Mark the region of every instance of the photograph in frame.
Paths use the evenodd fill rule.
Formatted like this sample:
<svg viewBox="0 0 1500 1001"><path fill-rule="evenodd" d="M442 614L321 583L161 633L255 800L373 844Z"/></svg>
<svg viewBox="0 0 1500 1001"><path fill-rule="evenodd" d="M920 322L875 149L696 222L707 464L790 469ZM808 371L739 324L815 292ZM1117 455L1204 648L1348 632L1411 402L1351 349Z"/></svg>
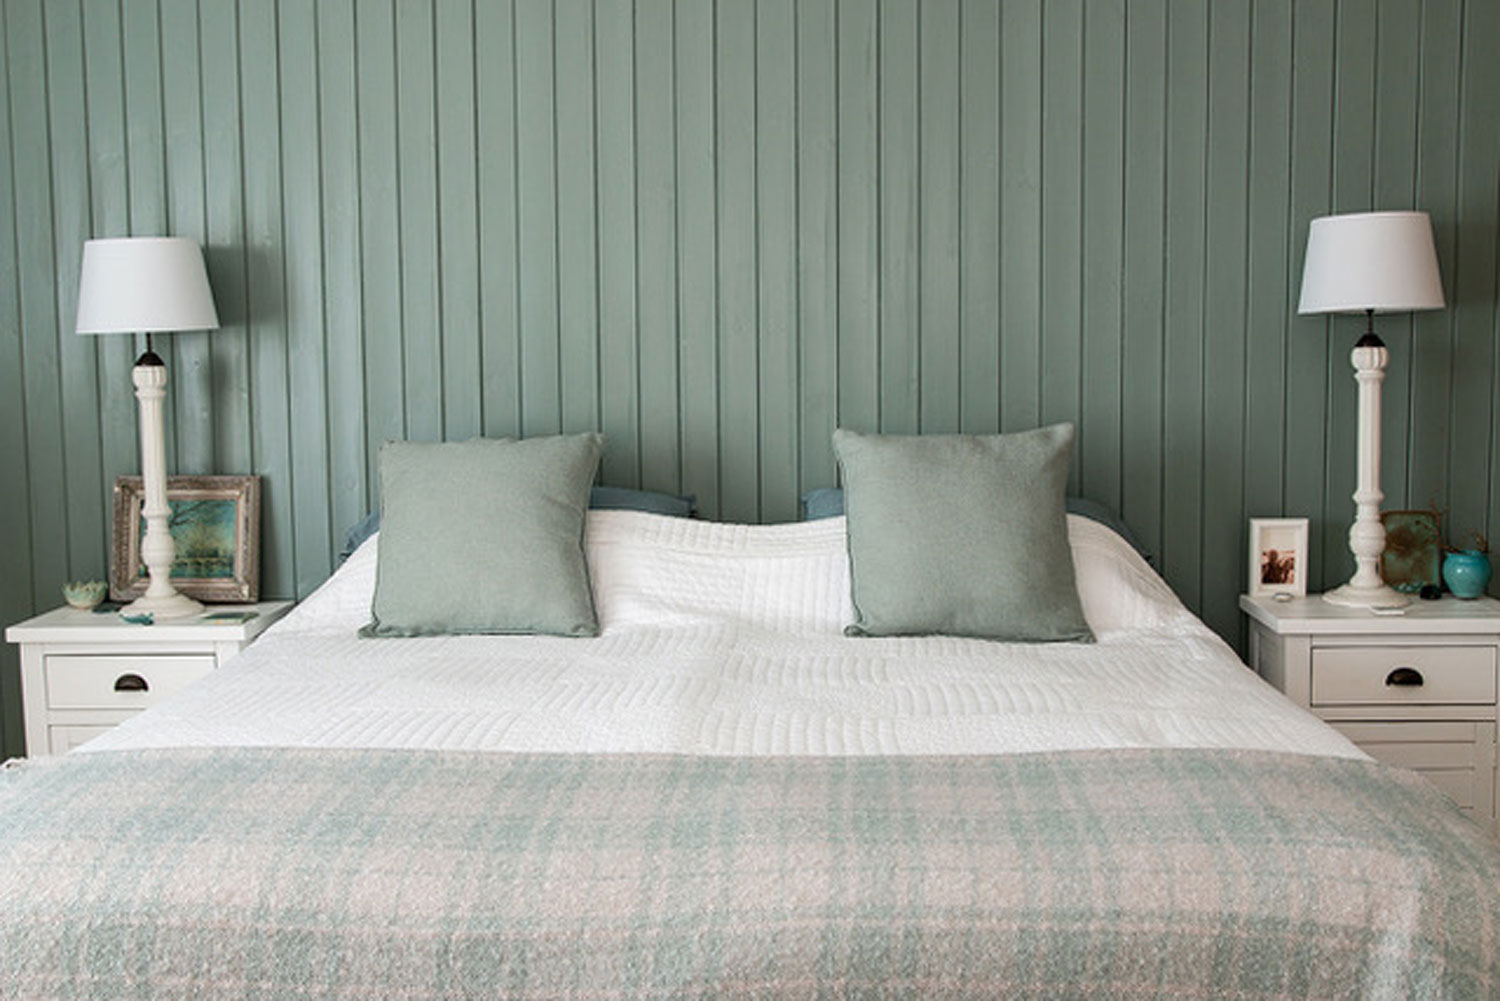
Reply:
<svg viewBox="0 0 1500 1001"><path fill-rule="evenodd" d="M1277 518L1273 519L1252 519L1250 525L1249 570L1249 595L1254 596L1304 596L1307 590L1309 522L1307 518Z"/></svg>
<svg viewBox="0 0 1500 1001"><path fill-rule="evenodd" d="M177 549L170 579L177 590L202 602L244 603L259 600L259 526L260 476L168 476L169 528ZM130 601L144 594L150 581L139 551L145 528L143 515L144 491L140 476L120 476L114 486L109 596L116 601Z"/></svg>

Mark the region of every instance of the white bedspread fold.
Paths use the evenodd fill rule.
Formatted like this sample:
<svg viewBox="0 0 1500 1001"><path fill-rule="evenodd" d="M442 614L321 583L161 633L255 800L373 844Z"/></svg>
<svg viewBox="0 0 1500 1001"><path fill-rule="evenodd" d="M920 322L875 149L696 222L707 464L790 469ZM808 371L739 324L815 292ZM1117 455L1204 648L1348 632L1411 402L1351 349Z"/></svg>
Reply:
<svg viewBox="0 0 1500 1001"><path fill-rule="evenodd" d="M378 538L370 540L323 587L230 664L166 702L85 745L84 750L178 746L411 747L508 751L655 752L730 755L976 754L1112 747L1238 747L1360 757L1353 745L1257 679L1116 534L1082 518L1068 519L1080 592L1098 643L1033 645L938 637L848 638L840 630L850 619L843 519L775 526L724 525L629 512L590 512L587 542L602 631L598 638L507 637L355 638L368 616Z"/></svg>

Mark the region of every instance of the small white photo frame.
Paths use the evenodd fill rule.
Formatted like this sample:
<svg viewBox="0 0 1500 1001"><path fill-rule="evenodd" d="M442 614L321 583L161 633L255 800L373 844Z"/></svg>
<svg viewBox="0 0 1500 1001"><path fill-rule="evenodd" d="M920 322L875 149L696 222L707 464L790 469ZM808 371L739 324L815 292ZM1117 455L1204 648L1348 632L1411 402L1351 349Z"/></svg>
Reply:
<svg viewBox="0 0 1500 1001"><path fill-rule="evenodd" d="M1249 547L1249 595L1254 596L1305 596L1308 567L1309 520L1305 518L1254 518L1250 520Z"/></svg>

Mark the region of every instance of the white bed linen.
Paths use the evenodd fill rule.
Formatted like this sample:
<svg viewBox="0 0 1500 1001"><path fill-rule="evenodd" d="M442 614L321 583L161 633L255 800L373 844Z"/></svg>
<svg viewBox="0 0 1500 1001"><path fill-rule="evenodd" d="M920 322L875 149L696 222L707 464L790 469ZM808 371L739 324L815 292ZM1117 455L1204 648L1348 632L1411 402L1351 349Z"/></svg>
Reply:
<svg viewBox="0 0 1500 1001"><path fill-rule="evenodd" d="M1084 610L1099 639L1095 644L1009 644L947 637L847 638L841 628L850 619L844 518L775 526L726 525L619 510L589 512L587 546L602 629L599 638L505 637L355 638L369 614L379 536L370 540L321 588L235 660L177 696L85 745L83 751L166 746L251 745L721 754L956 754L1151 746L1265 748L1358 758L1353 745L1257 679L1116 534L1093 522L1070 515L1069 528Z"/></svg>

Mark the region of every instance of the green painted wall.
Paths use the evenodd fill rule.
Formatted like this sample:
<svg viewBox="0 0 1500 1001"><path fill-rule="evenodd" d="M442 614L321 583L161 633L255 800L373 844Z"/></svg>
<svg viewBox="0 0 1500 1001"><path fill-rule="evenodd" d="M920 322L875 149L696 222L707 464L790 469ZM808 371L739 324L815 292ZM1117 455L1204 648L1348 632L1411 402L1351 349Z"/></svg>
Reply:
<svg viewBox="0 0 1500 1001"><path fill-rule="evenodd" d="M172 338L169 462L176 471L264 474L266 593L304 595L328 574L341 532L370 506L380 440L604 429L606 482L697 493L706 515L742 520L792 519L799 491L835 480L828 435L836 424L895 432L1018 429L1067 418L1080 424L1074 489L1124 511L1185 601L1234 639L1248 515L1310 515L1314 587L1344 578L1353 481L1354 389L1345 361L1359 324L1292 315L1307 219L1327 211L1416 206L1432 211L1452 309L1382 324L1392 355L1384 421L1387 507L1445 505L1456 529L1495 532L1500 482L1496 286L1500 135L1500 5L1486 0L1037 0L637 1L2 0L0 13L0 497L0 617L8 622L55 603L63 579L104 574L111 481L137 468L129 340L71 334L81 242L91 235L189 234L205 242L224 329ZM20 746L14 656L8 649L2 677L7 751Z"/></svg>

